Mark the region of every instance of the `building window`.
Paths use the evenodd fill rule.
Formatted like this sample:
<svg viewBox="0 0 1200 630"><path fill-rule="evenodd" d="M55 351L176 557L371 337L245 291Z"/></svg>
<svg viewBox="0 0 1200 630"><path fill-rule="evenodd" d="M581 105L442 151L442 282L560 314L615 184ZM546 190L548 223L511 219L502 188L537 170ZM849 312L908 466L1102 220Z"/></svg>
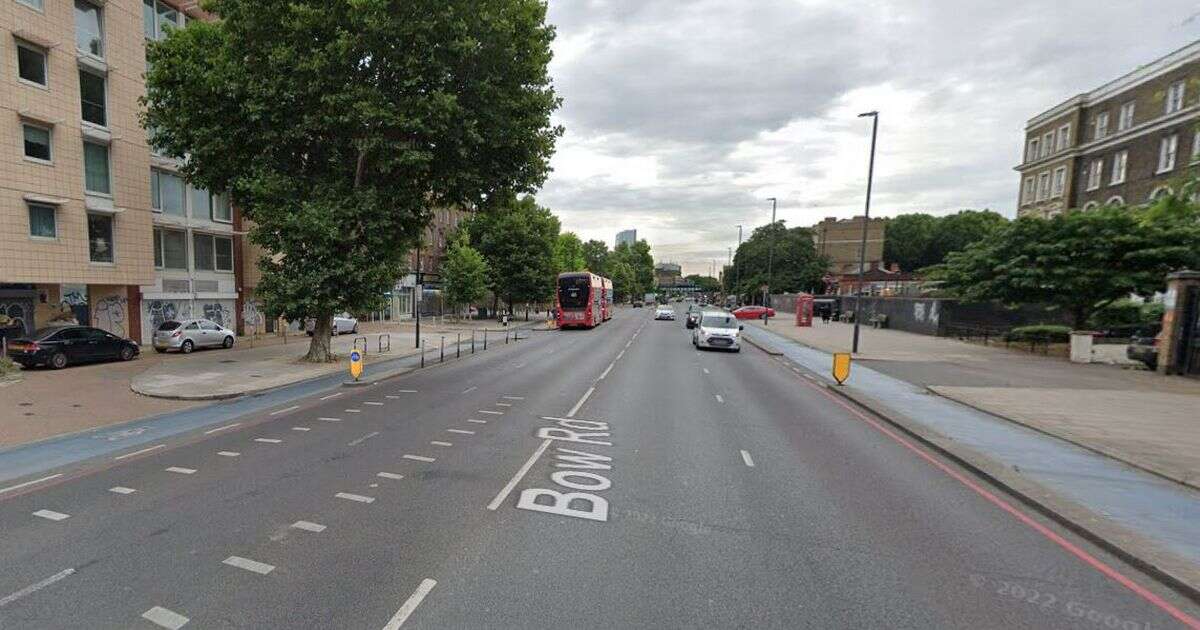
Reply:
<svg viewBox="0 0 1200 630"><path fill-rule="evenodd" d="M1023 203L1027 204L1033 202L1035 197L1035 193L1036 181L1033 177L1025 178L1024 185Z"/></svg>
<svg viewBox="0 0 1200 630"><path fill-rule="evenodd" d="M232 207L229 196L226 192L225 194L215 195L212 196L212 220L216 222L228 223L232 223L233 219Z"/></svg>
<svg viewBox="0 0 1200 630"><path fill-rule="evenodd" d="M1037 160L1039 157L1039 141L1037 138L1029 139L1027 155L1027 162L1031 162Z"/></svg>
<svg viewBox="0 0 1200 630"><path fill-rule="evenodd" d="M19 41L16 45L18 60L18 75L20 79L43 87L48 86L47 73L47 56L44 50Z"/></svg>
<svg viewBox="0 0 1200 630"><path fill-rule="evenodd" d="M17 0L18 3L32 8L39 11L42 11L44 7L43 4L44 0Z"/></svg>
<svg viewBox="0 0 1200 630"><path fill-rule="evenodd" d="M1037 200L1042 201L1049 197L1050 187L1050 174L1046 172L1039 175L1039 182Z"/></svg>
<svg viewBox="0 0 1200 630"><path fill-rule="evenodd" d="M104 55L103 44L103 35L101 11L100 7L85 0L75 0L75 17L77 50L102 59Z"/></svg>
<svg viewBox="0 0 1200 630"><path fill-rule="evenodd" d="M1087 191L1095 190L1100 187L1102 179L1103 159L1097 159L1092 161L1089 165L1087 181Z"/></svg>
<svg viewBox="0 0 1200 630"><path fill-rule="evenodd" d="M1177 153L1178 138L1177 134L1162 138L1160 142L1160 152L1157 173L1164 173L1172 170L1175 166Z"/></svg>
<svg viewBox="0 0 1200 630"><path fill-rule="evenodd" d="M1083 211L1089 211L1094 210L1099 207L1099 203L1095 201L1087 202L1083 207Z"/></svg>
<svg viewBox="0 0 1200 630"><path fill-rule="evenodd" d="M1121 206L1125 204L1123 197L1117 195L1109 198L1105 203L1105 205L1114 206Z"/></svg>
<svg viewBox="0 0 1200 630"><path fill-rule="evenodd" d="M30 234L31 237L54 239L57 237L56 216L56 207L50 205L31 203L28 206Z"/></svg>
<svg viewBox="0 0 1200 630"><path fill-rule="evenodd" d="M1124 183L1126 176L1126 169L1127 165L1128 151L1121 151L1114 155L1113 162L1112 175L1110 185L1115 185Z"/></svg>
<svg viewBox="0 0 1200 630"><path fill-rule="evenodd" d="M1107 112L1104 112L1097 114L1094 120L1094 140L1100 140L1107 136L1108 130L1109 116Z"/></svg>
<svg viewBox="0 0 1200 630"><path fill-rule="evenodd" d="M1136 101L1131 101L1122 105L1120 112L1118 123L1118 131L1123 131L1132 127L1134 122L1134 117L1136 105Z"/></svg>
<svg viewBox="0 0 1200 630"><path fill-rule="evenodd" d="M1041 154L1043 158L1048 156L1053 152L1054 134L1055 133L1051 132L1045 134L1042 139Z"/></svg>
<svg viewBox="0 0 1200 630"><path fill-rule="evenodd" d="M87 219L89 250L89 261L97 263L114 263L113 219L111 215L88 213Z"/></svg>
<svg viewBox="0 0 1200 630"><path fill-rule="evenodd" d="M1059 167L1054 171L1053 178L1053 188L1052 195L1055 197L1062 197L1065 187L1065 179L1066 167Z"/></svg>
<svg viewBox="0 0 1200 630"><path fill-rule="evenodd" d="M211 195L207 190L193 187L188 185L188 195L190 203L190 216L196 218L211 219L212 207Z"/></svg>
<svg viewBox="0 0 1200 630"><path fill-rule="evenodd" d="M1179 111L1183 108L1185 93L1185 82L1181 80L1171 84L1168 90L1165 106L1165 113L1170 114Z"/></svg>
<svg viewBox="0 0 1200 630"><path fill-rule="evenodd" d="M106 195L111 195L111 183L109 161L109 146L88 142L84 142L85 191Z"/></svg>
<svg viewBox="0 0 1200 630"><path fill-rule="evenodd" d="M187 270L187 239L185 231L160 228L154 228L155 266L161 269Z"/></svg>
<svg viewBox="0 0 1200 630"><path fill-rule="evenodd" d="M49 163L52 159L52 146L50 129L30 124L23 124L24 154L26 158Z"/></svg>
<svg viewBox="0 0 1200 630"><path fill-rule="evenodd" d="M106 79L96 74L81 70L79 74L82 112L82 120L103 127L107 127L106 104Z"/></svg>
<svg viewBox="0 0 1200 630"><path fill-rule="evenodd" d="M1069 147L1071 126L1070 123L1059 127L1057 134L1057 143L1056 150L1060 152L1065 150Z"/></svg>
<svg viewBox="0 0 1200 630"><path fill-rule="evenodd" d="M143 0L143 26L145 38L153 40L161 40L165 38L169 29L180 26L180 20L179 13L172 7L156 0Z"/></svg>
<svg viewBox="0 0 1200 630"><path fill-rule="evenodd" d="M1153 202L1172 194L1172 189L1167 186L1161 186L1152 191L1149 197L1149 201Z"/></svg>
<svg viewBox="0 0 1200 630"><path fill-rule="evenodd" d="M163 213L182 217L187 216L185 202L185 189L183 179L176 175L163 171L151 169L151 194L152 208Z"/></svg>
<svg viewBox="0 0 1200 630"><path fill-rule="evenodd" d="M231 238L215 236L210 234L194 233L193 237L194 269L212 271L233 272L233 250Z"/></svg>

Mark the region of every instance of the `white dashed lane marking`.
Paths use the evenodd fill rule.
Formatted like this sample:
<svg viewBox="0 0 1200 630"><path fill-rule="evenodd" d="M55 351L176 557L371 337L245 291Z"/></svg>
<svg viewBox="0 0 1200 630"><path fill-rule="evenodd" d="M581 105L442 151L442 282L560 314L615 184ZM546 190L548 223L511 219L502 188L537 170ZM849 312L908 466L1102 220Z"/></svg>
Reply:
<svg viewBox="0 0 1200 630"><path fill-rule="evenodd" d="M377 406L382 406L385 404L381 402L372 401L368 401L363 403L364 405Z"/></svg>
<svg viewBox="0 0 1200 630"><path fill-rule="evenodd" d="M524 397L516 396L509 396L505 395L507 396L503 396L504 399L509 400L524 400Z"/></svg>
<svg viewBox="0 0 1200 630"><path fill-rule="evenodd" d="M407 389L400 389L402 390L397 390L398 393L417 393L417 390Z"/></svg>
<svg viewBox="0 0 1200 630"><path fill-rule="evenodd" d="M204 434L207 435L226 430L240 425L242 423L238 422L205 431Z"/></svg>
<svg viewBox="0 0 1200 630"><path fill-rule="evenodd" d="M114 457L113 460L121 460L156 450L161 448L165 448L166 444L160 444L146 448L140 450Z"/></svg>
<svg viewBox="0 0 1200 630"><path fill-rule="evenodd" d="M430 444L432 445L444 447L448 447L452 446L452 443L443 441L431 441Z"/></svg>
<svg viewBox="0 0 1200 630"><path fill-rule="evenodd" d="M364 503L372 503L375 499L372 497L348 493L340 493L335 494L335 497L352 501Z"/></svg>
<svg viewBox="0 0 1200 630"><path fill-rule="evenodd" d="M477 386L472 386L462 391L461 394L465 395L477 389Z"/></svg>
<svg viewBox="0 0 1200 630"><path fill-rule="evenodd" d="M194 469L180 467L176 467L172 466L165 469L165 471L179 474L190 475L196 473L198 470Z"/></svg>
<svg viewBox="0 0 1200 630"><path fill-rule="evenodd" d="M388 622L382 630L398 630L405 622L409 616L413 613L423 600L437 583L434 579L424 579L410 597L406 600L402 606Z"/></svg>
<svg viewBox="0 0 1200 630"><path fill-rule="evenodd" d="M319 417L318 419L319 421L332 422L341 422L342 420L341 418L329 417Z"/></svg>
<svg viewBox="0 0 1200 630"><path fill-rule="evenodd" d="M387 472L380 472L375 476L382 478L388 479L397 480L403 479L403 475Z"/></svg>
<svg viewBox="0 0 1200 630"><path fill-rule="evenodd" d="M240 456L240 452L224 451L219 451L217 454L221 456L228 457L236 457Z"/></svg>
<svg viewBox="0 0 1200 630"><path fill-rule="evenodd" d="M347 444L349 446L355 446L375 436L379 435L379 432L372 432L363 436L352 441Z"/></svg>
<svg viewBox="0 0 1200 630"><path fill-rule="evenodd" d="M348 413L361 413L361 409L345 409L344 411Z"/></svg>
<svg viewBox="0 0 1200 630"><path fill-rule="evenodd" d="M35 516L53 521L59 521L64 520L70 517L70 515L50 510L43 509L31 513Z"/></svg>
<svg viewBox="0 0 1200 630"><path fill-rule="evenodd" d="M134 490L136 489L120 486L116 486L109 489L109 491L113 493L125 495L132 494L138 491Z"/></svg>
<svg viewBox="0 0 1200 630"><path fill-rule="evenodd" d="M486 410L478 410L478 413L492 415L503 415L503 412L498 411Z"/></svg>
<svg viewBox="0 0 1200 630"><path fill-rule="evenodd" d="M223 564L239 568L263 575L268 574L275 569L274 565L264 563L236 556L231 556L224 560Z"/></svg>
<svg viewBox="0 0 1200 630"><path fill-rule="evenodd" d="M62 476L62 473L58 473L52 475L15 485L0 489L0 494L30 486L57 478Z"/></svg>
<svg viewBox="0 0 1200 630"><path fill-rule="evenodd" d="M724 403L724 400L722 396L718 394L715 394L714 396L717 402L720 403Z"/></svg>
<svg viewBox="0 0 1200 630"><path fill-rule="evenodd" d="M496 403L496 406L505 407L510 407L513 405L510 403Z"/></svg>
<svg viewBox="0 0 1200 630"><path fill-rule="evenodd" d="M278 444L282 442L282 439L259 438L255 438L254 441L256 442L272 444Z"/></svg>
<svg viewBox="0 0 1200 630"><path fill-rule="evenodd" d="M293 528L316 533L324 531L327 526L307 521L298 521L289 526Z"/></svg>
<svg viewBox="0 0 1200 630"><path fill-rule="evenodd" d="M295 431L306 432L311 431L311 428L307 427L292 427L292 430Z"/></svg>
<svg viewBox="0 0 1200 630"><path fill-rule="evenodd" d="M484 420L474 419L468 419L467 422L475 423L480 424L485 424L488 422Z"/></svg>
<svg viewBox="0 0 1200 630"><path fill-rule="evenodd" d="M0 599L0 608L53 584L77 572L74 568L68 568L56 574L24 588Z"/></svg>
<svg viewBox="0 0 1200 630"><path fill-rule="evenodd" d="M386 395L385 398L390 399L398 399L401 397L394 395Z"/></svg>
<svg viewBox="0 0 1200 630"><path fill-rule="evenodd" d="M269 415L273 416L289 412L298 409L300 405L295 405L282 409L280 409L270 413Z"/></svg>
<svg viewBox="0 0 1200 630"><path fill-rule="evenodd" d="M741 450L740 452L744 462L747 467L755 467L754 461L749 453L745 450Z"/></svg>
<svg viewBox="0 0 1200 630"><path fill-rule="evenodd" d="M330 399L341 396L343 392L339 392L322 397L318 400L322 400L322 401Z"/></svg>
<svg viewBox="0 0 1200 630"><path fill-rule="evenodd" d="M447 429L447 432L455 433L457 434L474 435L475 433L474 431L458 429L452 429Z"/></svg>
<svg viewBox="0 0 1200 630"><path fill-rule="evenodd" d="M415 461L426 462L433 462L437 459L430 457L409 454L405 454L401 456L403 459L407 459Z"/></svg>
<svg viewBox="0 0 1200 630"><path fill-rule="evenodd" d="M708 368L702 368L704 374L710 374L710 372Z"/></svg>
<svg viewBox="0 0 1200 630"><path fill-rule="evenodd" d="M160 627L172 630L178 630L189 622L189 618L168 609L159 606L155 606L141 614L142 618Z"/></svg>

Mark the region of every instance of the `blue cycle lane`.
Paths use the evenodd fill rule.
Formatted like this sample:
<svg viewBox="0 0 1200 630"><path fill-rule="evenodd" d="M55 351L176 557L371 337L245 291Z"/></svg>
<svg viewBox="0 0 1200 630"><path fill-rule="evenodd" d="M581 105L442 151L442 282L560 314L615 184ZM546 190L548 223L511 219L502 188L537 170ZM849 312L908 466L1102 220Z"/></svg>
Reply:
<svg viewBox="0 0 1200 630"><path fill-rule="evenodd" d="M924 428L967 447L1108 520L1157 544L1195 567L1200 567L1200 493L1078 446L929 393L922 387L879 372L856 363L849 385ZM778 353L832 385L836 383L829 374L832 356L765 329L747 327L744 333L760 346Z"/></svg>

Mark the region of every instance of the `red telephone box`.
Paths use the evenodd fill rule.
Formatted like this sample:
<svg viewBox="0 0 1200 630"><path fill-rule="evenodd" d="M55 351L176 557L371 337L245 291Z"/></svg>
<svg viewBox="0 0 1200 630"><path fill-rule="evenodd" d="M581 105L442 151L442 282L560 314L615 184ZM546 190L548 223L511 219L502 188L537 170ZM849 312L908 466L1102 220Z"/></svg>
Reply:
<svg viewBox="0 0 1200 630"><path fill-rule="evenodd" d="M803 327L811 327L813 318L814 300L813 296L806 293L802 293L796 297L795 309L796 315L796 326Z"/></svg>

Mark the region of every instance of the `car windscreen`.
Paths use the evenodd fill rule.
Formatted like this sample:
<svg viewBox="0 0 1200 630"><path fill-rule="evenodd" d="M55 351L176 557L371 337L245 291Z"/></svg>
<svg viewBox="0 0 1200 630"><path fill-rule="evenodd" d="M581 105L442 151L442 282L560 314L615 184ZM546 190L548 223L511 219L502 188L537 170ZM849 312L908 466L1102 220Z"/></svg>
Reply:
<svg viewBox="0 0 1200 630"><path fill-rule="evenodd" d="M29 338L38 341L45 340L52 335L65 329L63 326L51 326L49 327L45 327L37 330Z"/></svg>
<svg viewBox="0 0 1200 630"><path fill-rule="evenodd" d="M174 330L179 327L182 323L175 321L165 321L156 329L159 331L169 331Z"/></svg>
<svg viewBox="0 0 1200 630"><path fill-rule="evenodd" d="M565 277L559 279L559 299L560 303L563 308L583 308L587 306L589 298L590 280L586 277Z"/></svg>
<svg viewBox="0 0 1200 630"><path fill-rule="evenodd" d="M724 329L737 329L739 325L735 317L728 315L704 315L701 321L701 326L705 328Z"/></svg>

